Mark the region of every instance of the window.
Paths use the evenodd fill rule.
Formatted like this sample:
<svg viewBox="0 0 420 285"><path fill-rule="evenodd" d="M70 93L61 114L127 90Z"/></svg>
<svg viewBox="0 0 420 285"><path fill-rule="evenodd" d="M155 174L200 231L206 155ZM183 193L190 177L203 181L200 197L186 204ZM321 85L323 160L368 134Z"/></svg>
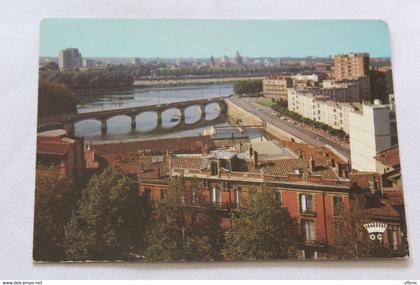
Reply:
<svg viewBox="0 0 420 285"><path fill-rule="evenodd" d="M309 194L300 194L300 207L301 213L312 213L314 212L313 199L313 195Z"/></svg>
<svg viewBox="0 0 420 285"><path fill-rule="evenodd" d="M316 239L315 230L315 226L314 221L310 220L302 220L301 224L302 228L302 234L306 242L307 241L313 241Z"/></svg>
<svg viewBox="0 0 420 285"><path fill-rule="evenodd" d="M390 226L387 231L388 231L388 239L389 247L393 249L393 250L397 250L398 248L397 230L398 229L394 226Z"/></svg>
<svg viewBox="0 0 420 285"><path fill-rule="evenodd" d="M214 186L211 191L211 201L213 205L217 206L221 206L222 204L222 193L220 189L218 187Z"/></svg>
<svg viewBox="0 0 420 285"><path fill-rule="evenodd" d="M281 205L281 193L276 191L275 193L274 191L274 198L276 207L278 207L278 209Z"/></svg>
<svg viewBox="0 0 420 285"><path fill-rule="evenodd" d="M164 200L166 197L166 190L164 189L160 189L160 200Z"/></svg>
<svg viewBox="0 0 420 285"><path fill-rule="evenodd" d="M149 200L151 199L151 188L145 187L144 190L143 194L146 199Z"/></svg>
<svg viewBox="0 0 420 285"><path fill-rule="evenodd" d="M236 190L235 188L235 196L236 206L237 208L241 207L242 201L242 190L239 186Z"/></svg>
<svg viewBox="0 0 420 285"><path fill-rule="evenodd" d="M218 165L216 161L212 161L211 164L211 175L213 176L218 175Z"/></svg>
<svg viewBox="0 0 420 285"><path fill-rule="evenodd" d="M333 199L333 216L343 216L344 210L343 198L342 197L334 196Z"/></svg>

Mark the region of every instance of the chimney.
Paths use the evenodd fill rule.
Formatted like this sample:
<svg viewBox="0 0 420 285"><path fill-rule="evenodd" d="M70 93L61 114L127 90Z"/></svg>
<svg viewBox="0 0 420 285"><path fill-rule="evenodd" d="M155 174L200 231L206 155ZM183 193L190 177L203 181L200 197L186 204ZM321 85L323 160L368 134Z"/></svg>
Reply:
<svg viewBox="0 0 420 285"><path fill-rule="evenodd" d="M258 164L258 152L254 150L253 153L253 157L252 155L254 164L256 167Z"/></svg>
<svg viewBox="0 0 420 285"><path fill-rule="evenodd" d="M154 169L153 167L153 174L155 178L160 178L160 168L159 167L155 167Z"/></svg>
<svg viewBox="0 0 420 285"><path fill-rule="evenodd" d="M315 159L314 161L313 156L310 156L309 161L310 165L310 169L312 173L315 172L316 165L315 164Z"/></svg>

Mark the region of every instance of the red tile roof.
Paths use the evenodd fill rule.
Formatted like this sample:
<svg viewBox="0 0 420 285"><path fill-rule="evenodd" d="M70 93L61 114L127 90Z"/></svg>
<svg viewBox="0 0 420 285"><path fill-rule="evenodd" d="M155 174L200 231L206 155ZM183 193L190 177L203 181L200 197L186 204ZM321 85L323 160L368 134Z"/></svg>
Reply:
<svg viewBox="0 0 420 285"><path fill-rule="evenodd" d="M372 208L367 209L367 212L371 215L376 218L399 218L399 213L393 206L384 204L378 207Z"/></svg>
<svg viewBox="0 0 420 285"><path fill-rule="evenodd" d="M40 141L38 138L37 145L37 153L49 154L62 155L66 154L69 150L72 144L58 141Z"/></svg>
<svg viewBox="0 0 420 285"><path fill-rule="evenodd" d="M400 163L399 151L399 147L398 146L394 146L377 154L375 157L375 159L386 165L388 165L392 167L395 167L399 165Z"/></svg>

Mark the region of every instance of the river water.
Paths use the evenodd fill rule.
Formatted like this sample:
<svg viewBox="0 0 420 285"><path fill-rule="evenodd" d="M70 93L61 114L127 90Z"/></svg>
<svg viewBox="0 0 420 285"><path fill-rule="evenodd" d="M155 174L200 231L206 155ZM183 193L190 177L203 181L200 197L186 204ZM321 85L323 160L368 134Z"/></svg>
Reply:
<svg viewBox="0 0 420 285"><path fill-rule="evenodd" d="M142 89L135 89L131 92L125 93L113 93L96 96L94 100L78 105L77 108L78 113L143 106L194 100L205 99L219 97L226 97L233 94L233 83L222 83L220 84L196 85L177 87L157 87ZM157 134L148 134L148 131L154 129L157 123L155 112L146 112L136 116L136 131L133 133L130 128L130 118L126 116L118 116L111 118L107 121L107 134L101 135L100 122L96 120L87 120L76 123L75 128L76 135L85 137L85 141L98 143L139 140L157 138L165 138L185 136L195 136L201 134L205 127L190 129L190 130ZM170 109L163 112L162 117L162 123L164 128L170 128L178 123L171 121L177 112L175 109ZM185 110L186 123L192 123L198 121L200 117L198 107L190 107ZM208 104L205 109L206 120L210 120L218 117L220 115L216 104ZM227 122L219 122L218 125L228 125Z"/></svg>

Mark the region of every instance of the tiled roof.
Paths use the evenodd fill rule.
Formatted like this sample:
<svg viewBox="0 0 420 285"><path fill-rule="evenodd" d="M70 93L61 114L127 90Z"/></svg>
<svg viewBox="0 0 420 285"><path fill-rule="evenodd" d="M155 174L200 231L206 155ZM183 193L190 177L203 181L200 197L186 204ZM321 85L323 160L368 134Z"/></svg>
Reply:
<svg viewBox="0 0 420 285"><path fill-rule="evenodd" d="M399 213L393 206L384 204L378 207L372 208L367 209L367 212L374 217L379 218L399 218Z"/></svg>
<svg viewBox="0 0 420 285"><path fill-rule="evenodd" d="M187 157L181 156L173 156L175 157L171 157L171 166L172 168L191 169L200 169L202 164L201 163L203 158L201 157L191 157L185 156Z"/></svg>
<svg viewBox="0 0 420 285"><path fill-rule="evenodd" d="M138 170L139 170L138 174L140 178L159 178L163 177L168 176L169 170L169 156L165 155L153 156L154 155L144 156L139 155L138 158Z"/></svg>
<svg viewBox="0 0 420 285"><path fill-rule="evenodd" d="M255 167L253 161L247 161L247 164L249 172L257 173L261 173L261 169L265 175L276 176L282 177L286 177L290 174L295 172L295 170L299 170L301 172L306 172L314 174L320 174L324 179L333 180L337 180L339 179L337 175L327 160L317 157L319 158L314 158L315 163L315 167L312 172L310 164L310 159L306 158L286 159L267 161L262 162L259 166Z"/></svg>
<svg viewBox="0 0 420 285"><path fill-rule="evenodd" d="M257 174L261 174L261 170L266 175L271 176L286 177L290 174L294 173L298 169L300 173L305 172L321 175L325 180L339 180L339 178L332 167L330 165L328 160L322 157L314 158L315 164L314 172L311 170L310 159L308 158L285 159L275 160L266 160L262 162L256 167L252 159L243 160L239 160L239 170L237 171ZM193 156L171 156L171 166L175 168L200 170L203 164L202 163L203 157Z"/></svg>
<svg viewBox="0 0 420 285"><path fill-rule="evenodd" d="M388 165L392 167L395 167L399 165L400 163L399 151L399 147L398 146L394 146L377 154L375 157L375 159L386 165Z"/></svg>
<svg viewBox="0 0 420 285"><path fill-rule="evenodd" d="M40 141L38 137L37 144L37 153L50 154L62 155L66 154L69 150L71 146L71 143L69 143L58 141Z"/></svg>
<svg viewBox="0 0 420 285"><path fill-rule="evenodd" d="M356 185L364 189L370 188L372 179L376 179L374 180L379 184L381 183L380 175L374 172L353 172L349 174L349 178L350 182L352 185Z"/></svg>
<svg viewBox="0 0 420 285"><path fill-rule="evenodd" d="M108 161L109 165L126 173L133 174L137 174L139 171L139 155L136 153L123 153L119 154L99 155Z"/></svg>

